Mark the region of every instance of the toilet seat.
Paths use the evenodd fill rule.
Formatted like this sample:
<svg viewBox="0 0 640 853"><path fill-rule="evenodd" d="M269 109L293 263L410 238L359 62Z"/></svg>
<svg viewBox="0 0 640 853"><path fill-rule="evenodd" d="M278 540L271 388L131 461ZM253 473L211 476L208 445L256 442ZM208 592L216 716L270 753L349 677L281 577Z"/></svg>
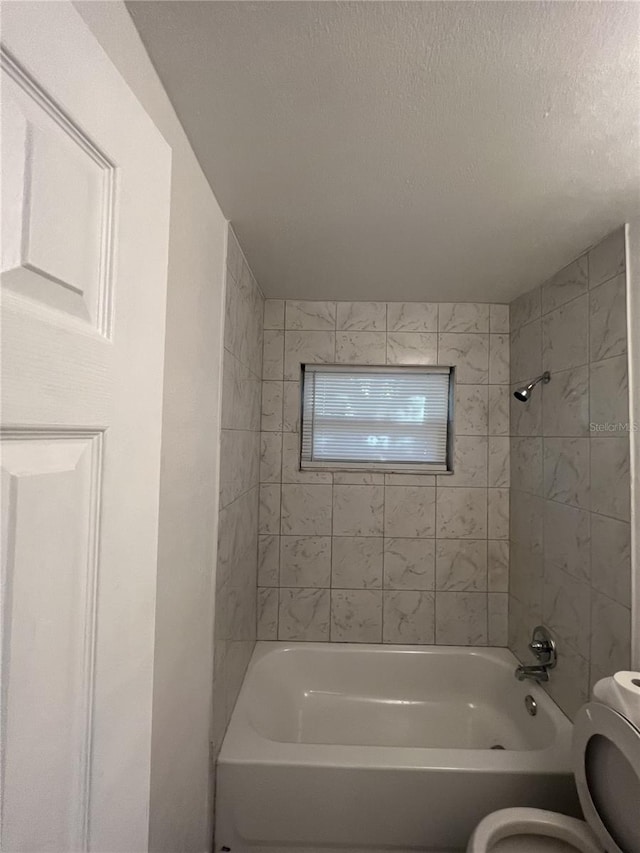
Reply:
<svg viewBox="0 0 640 853"><path fill-rule="evenodd" d="M577 853L603 853L603 848L598 844L595 836L583 821L553 812L534 808L507 808L489 814L477 826L468 844L467 853L489 853L497 842L513 836L525 835L544 836L575 846Z"/></svg>

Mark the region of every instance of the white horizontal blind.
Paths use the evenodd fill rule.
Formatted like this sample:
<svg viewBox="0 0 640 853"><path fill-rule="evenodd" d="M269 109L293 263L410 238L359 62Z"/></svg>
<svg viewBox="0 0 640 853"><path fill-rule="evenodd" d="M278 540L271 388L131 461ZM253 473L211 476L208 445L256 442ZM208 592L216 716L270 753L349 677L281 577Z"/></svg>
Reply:
<svg viewBox="0 0 640 853"><path fill-rule="evenodd" d="M335 366L305 365L304 373L301 464L346 467L350 464L374 463L384 465L416 466L428 465L439 470L447 470L450 387L450 367L407 368L391 367L364 368Z"/></svg>

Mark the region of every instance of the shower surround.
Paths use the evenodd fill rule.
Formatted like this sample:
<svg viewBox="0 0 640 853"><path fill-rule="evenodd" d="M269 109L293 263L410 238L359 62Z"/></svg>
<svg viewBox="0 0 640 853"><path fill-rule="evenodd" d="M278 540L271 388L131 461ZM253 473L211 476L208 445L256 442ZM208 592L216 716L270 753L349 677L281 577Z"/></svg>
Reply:
<svg viewBox="0 0 640 853"><path fill-rule="evenodd" d="M586 699L595 680L630 667L630 507L625 255L624 234L621 228L544 283L511 302L511 374L512 390L548 369L552 380L535 388L527 404L511 398L511 502L509 616L509 646L523 660L531 660L527 648L533 627L542 622L554 632L559 644L559 662L546 689L570 717Z"/></svg>
<svg viewBox="0 0 640 853"><path fill-rule="evenodd" d="M266 640L479 645L506 645L509 548L509 306L468 303L323 302L266 300L264 320L258 586L258 638ZM455 471L453 475L305 472L299 470L300 363L456 365Z"/></svg>

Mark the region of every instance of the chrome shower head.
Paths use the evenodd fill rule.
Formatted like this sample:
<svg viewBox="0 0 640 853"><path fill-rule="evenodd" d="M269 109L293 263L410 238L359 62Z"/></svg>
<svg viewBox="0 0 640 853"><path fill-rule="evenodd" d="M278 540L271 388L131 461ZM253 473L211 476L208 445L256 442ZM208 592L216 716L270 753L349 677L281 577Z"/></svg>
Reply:
<svg viewBox="0 0 640 853"><path fill-rule="evenodd" d="M530 398L532 389L541 381L546 385L550 380L550 371L546 371L527 385L520 388L514 391L514 397L521 402L527 402Z"/></svg>

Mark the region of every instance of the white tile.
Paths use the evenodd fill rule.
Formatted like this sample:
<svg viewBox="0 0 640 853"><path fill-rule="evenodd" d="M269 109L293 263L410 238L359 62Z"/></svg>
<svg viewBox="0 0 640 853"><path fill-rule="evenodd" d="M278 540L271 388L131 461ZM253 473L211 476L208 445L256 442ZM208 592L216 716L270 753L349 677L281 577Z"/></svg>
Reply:
<svg viewBox="0 0 640 853"><path fill-rule="evenodd" d="M510 460L511 478L512 483L517 484L517 489L539 495L543 494L543 469L544 465L543 442L542 437L511 437L511 456Z"/></svg>
<svg viewBox="0 0 640 853"><path fill-rule="evenodd" d="M275 588L259 588L257 595L257 639L263 641L270 641L277 640L278 636L278 609L279 591Z"/></svg>
<svg viewBox="0 0 640 853"><path fill-rule="evenodd" d="M489 344L489 382L492 384L508 384L510 380L510 338L508 334L491 334Z"/></svg>
<svg viewBox="0 0 640 853"><path fill-rule="evenodd" d="M436 592L436 643L452 645L487 645L487 593L453 592Z"/></svg>
<svg viewBox="0 0 640 853"><path fill-rule="evenodd" d="M385 363L386 353L386 334L382 332L336 332L336 363L359 365L379 365Z"/></svg>
<svg viewBox="0 0 640 853"><path fill-rule="evenodd" d="M588 327L589 298L586 294L556 309L542 318L542 370L549 370L553 374L559 371L586 364L589 360L589 349L586 331Z"/></svg>
<svg viewBox="0 0 640 853"><path fill-rule="evenodd" d="M384 482L386 486L430 486L434 487L436 484L436 476L431 474L384 474Z"/></svg>
<svg viewBox="0 0 640 853"><path fill-rule="evenodd" d="M260 483L277 483L281 482L282 457L282 434L273 432L265 432L261 434L260 477Z"/></svg>
<svg viewBox="0 0 640 853"><path fill-rule="evenodd" d="M465 591L487 591L487 540L470 540L438 539L436 545L436 590Z"/></svg>
<svg viewBox="0 0 640 853"><path fill-rule="evenodd" d="M330 584L331 570L331 538L327 536L282 536L280 554L280 586L287 587L328 588Z"/></svg>
<svg viewBox="0 0 640 853"><path fill-rule="evenodd" d="M630 523L591 513L591 581L594 588L628 608L631 604L631 562Z"/></svg>
<svg viewBox="0 0 640 853"><path fill-rule="evenodd" d="M490 332L495 333L510 333L510 310L508 304L490 304Z"/></svg>
<svg viewBox="0 0 640 853"><path fill-rule="evenodd" d="M278 299L266 299L264 305L264 330L285 329L285 304L284 300Z"/></svg>
<svg viewBox="0 0 640 853"><path fill-rule="evenodd" d="M330 640L330 591L326 589L295 589L281 588L279 592L279 613L278 640L321 642Z"/></svg>
<svg viewBox="0 0 640 853"><path fill-rule="evenodd" d="M589 654L590 599L591 595L589 584L574 578L560 569L549 564L545 564L543 591L543 608L542 613L543 621L558 638L558 643L569 647L588 660Z"/></svg>
<svg viewBox="0 0 640 853"><path fill-rule="evenodd" d="M624 274L619 276L597 287L590 292L589 315L590 361L595 361L619 355L625 354L627 350L626 311L626 283Z"/></svg>
<svg viewBox="0 0 640 853"><path fill-rule="evenodd" d="M384 532L386 537L414 537L423 538L435 536L435 489L426 487L400 486L390 486L385 488Z"/></svg>
<svg viewBox="0 0 640 853"><path fill-rule="evenodd" d="M509 554L510 548L508 540L488 540L487 545L488 577L488 588L490 592L507 592L509 588Z"/></svg>
<svg viewBox="0 0 640 853"><path fill-rule="evenodd" d="M383 531L384 486L333 486L333 536L381 536Z"/></svg>
<svg viewBox="0 0 640 853"><path fill-rule="evenodd" d="M285 336L284 361L284 379L288 381L299 381L300 377L302 364L313 364L332 363L335 358L335 332L313 331L286 331Z"/></svg>
<svg viewBox="0 0 640 853"><path fill-rule="evenodd" d="M264 332L263 350L263 365L262 378L266 380L282 380L283 376L284 340L284 332L279 330L270 330Z"/></svg>
<svg viewBox="0 0 640 853"><path fill-rule="evenodd" d="M630 519L630 471L629 438L625 436L612 438L593 438L588 441L591 453L591 511L626 521Z"/></svg>
<svg viewBox="0 0 640 853"><path fill-rule="evenodd" d="M590 576L590 520L588 511L553 501L546 501L544 511L544 550L545 560L561 568L576 578L588 581Z"/></svg>
<svg viewBox="0 0 640 853"><path fill-rule="evenodd" d="M532 612L537 614L538 621L542 620L542 602L544 570L543 558L541 554L534 554L515 542L511 542L510 548L509 591L510 595L525 605ZM539 622L535 622L529 629L533 628ZM525 644L529 642L530 635Z"/></svg>
<svg viewBox="0 0 640 853"><path fill-rule="evenodd" d="M601 672L612 676L615 672L628 670L631 665L630 657L631 635L631 614L630 609L595 591L592 598L591 624L592 628L591 643L591 666Z"/></svg>
<svg viewBox="0 0 640 853"><path fill-rule="evenodd" d="M511 389L507 386L502 386L488 385L488 434L508 436L510 433L510 411ZM463 388L475 386L459 386Z"/></svg>
<svg viewBox="0 0 640 853"><path fill-rule="evenodd" d="M418 644L432 644L434 640L435 601L433 592L409 591L402 590L398 591L384 591L383 596L383 643Z"/></svg>
<svg viewBox="0 0 640 853"><path fill-rule="evenodd" d="M338 331L386 331L386 303L382 302L337 302L337 322L336 327Z"/></svg>
<svg viewBox="0 0 640 853"><path fill-rule="evenodd" d="M544 390L540 393L539 387L525 404L518 400L512 395L523 383L521 382L511 386L509 403L510 409L510 415L511 435L515 437L538 437L542 435L542 423Z"/></svg>
<svg viewBox="0 0 640 853"><path fill-rule="evenodd" d="M258 587L275 587L279 585L280 540L279 536L271 534L258 536Z"/></svg>
<svg viewBox="0 0 640 853"><path fill-rule="evenodd" d="M489 593L488 598L488 645L495 646L503 647L508 645L508 595L505 593Z"/></svg>
<svg viewBox="0 0 640 853"><path fill-rule="evenodd" d="M548 384L541 386L543 402L543 435L548 436L585 436L589 434L589 365L583 366L555 373Z"/></svg>
<svg viewBox="0 0 640 853"><path fill-rule="evenodd" d="M437 485L447 487L487 486L488 459L488 440L486 436L468 436L456 435L454 443L453 473L437 475Z"/></svg>
<svg viewBox="0 0 640 853"><path fill-rule="evenodd" d="M456 382L463 384L484 384L488 382L489 352L489 335L478 333L461 334L445 333L438 335L438 363L442 365L452 365L456 367Z"/></svg>
<svg viewBox="0 0 640 853"><path fill-rule="evenodd" d="M334 537L332 544L332 571L331 584L333 588L358 589L376 589L382 587L383 545L383 537Z"/></svg>
<svg viewBox="0 0 640 853"><path fill-rule="evenodd" d="M283 535L331 535L332 506L332 485L298 485L282 485L282 508L281 531Z"/></svg>
<svg viewBox="0 0 640 853"><path fill-rule="evenodd" d="M322 471L300 470L300 437L298 433L286 432L282 436L282 483L332 484L333 478L332 472Z"/></svg>
<svg viewBox="0 0 640 853"><path fill-rule="evenodd" d="M625 272L625 245L624 228L618 228L589 251L589 281L590 287L595 287Z"/></svg>
<svg viewBox="0 0 640 853"><path fill-rule="evenodd" d="M282 430L283 398L283 383L278 381L264 381L262 384L262 403L261 428L263 432L277 432Z"/></svg>
<svg viewBox="0 0 640 853"><path fill-rule="evenodd" d="M495 488L489 488L487 491L487 532L488 538L495 539L509 539L509 489Z"/></svg>
<svg viewBox="0 0 640 853"><path fill-rule="evenodd" d="M589 505L589 449L590 439L582 438L546 438L544 442L544 494L546 498L588 509Z"/></svg>
<svg viewBox="0 0 640 853"><path fill-rule="evenodd" d="M512 488L509 493L510 503L510 537L512 541L521 545L533 553L541 554L543 550L544 514L546 501L541 497Z"/></svg>
<svg viewBox="0 0 640 853"><path fill-rule="evenodd" d="M301 396L300 385L300 381L287 381L283 383L283 431L288 432L299 432L300 426Z"/></svg>
<svg viewBox="0 0 640 853"><path fill-rule="evenodd" d="M510 359L510 379L511 383L523 384L527 383L542 373L542 328L540 319L537 319L517 329L511 333Z"/></svg>
<svg viewBox="0 0 640 853"><path fill-rule="evenodd" d="M436 332L438 325L438 303L387 303L387 324L388 331L413 332Z"/></svg>
<svg viewBox="0 0 640 853"><path fill-rule="evenodd" d="M439 303L439 320L438 331L445 332L463 333L472 332L489 332L489 304L479 303Z"/></svg>
<svg viewBox="0 0 640 853"><path fill-rule="evenodd" d="M381 473L350 471L343 472L333 472L333 481L335 485L384 485L385 481L385 475Z"/></svg>
<svg viewBox="0 0 640 853"><path fill-rule="evenodd" d="M298 301L286 300L286 330L311 330L322 331L335 329L336 309L336 302L306 301Z"/></svg>
<svg viewBox="0 0 640 853"><path fill-rule="evenodd" d="M591 364L589 382L589 402L590 410L588 419L590 423L591 435L595 437L607 437L620 435L620 425L626 426L629 420L629 407L627 357L622 355Z"/></svg>
<svg viewBox="0 0 640 853"><path fill-rule="evenodd" d="M487 482L490 487L509 487L510 483L510 439L504 435L500 437L490 437L488 441L488 473Z"/></svg>
<svg viewBox="0 0 640 853"><path fill-rule="evenodd" d="M538 286L528 291L517 298L510 303L510 327L512 332L517 329L534 320L541 316L541 287Z"/></svg>
<svg viewBox="0 0 640 853"><path fill-rule="evenodd" d="M588 289L588 268L587 257L586 253L558 272L542 286L542 313L546 314L567 302L586 293Z"/></svg>
<svg viewBox="0 0 640 853"><path fill-rule="evenodd" d="M382 592L371 590L350 590L332 589L331 594L331 640L335 642L351 642L380 643L382 638Z"/></svg>
<svg viewBox="0 0 640 853"><path fill-rule="evenodd" d="M437 335L433 333L409 332L389 332L387 336L387 363L394 365L437 365Z"/></svg>
<svg viewBox="0 0 640 853"><path fill-rule="evenodd" d="M435 539L387 538L384 541L384 589L433 590L435 575Z"/></svg>
<svg viewBox="0 0 640 853"><path fill-rule="evenodd" d="M580 707L588 701L589 695L589 665L586 658L567 647L563 654L559 655L557 667L554 669L552 678L546 687L547 692L569 718L573 719Z"/></svg>
<svg viewBox="0 0 640 853"><path fill-rule="evenodd" d="M456 436L477 435L488 435L488 395L490 388L486 385L456 385L454 414L455 432Z"/></svg>
<svg viewBox="0 0 640 853"><path fill-rule="evenodd" d="M487 490L483 488L437 488L436 534L438 538L450 538L454 539L465 538L485 538L487 534Z"/></svg>

